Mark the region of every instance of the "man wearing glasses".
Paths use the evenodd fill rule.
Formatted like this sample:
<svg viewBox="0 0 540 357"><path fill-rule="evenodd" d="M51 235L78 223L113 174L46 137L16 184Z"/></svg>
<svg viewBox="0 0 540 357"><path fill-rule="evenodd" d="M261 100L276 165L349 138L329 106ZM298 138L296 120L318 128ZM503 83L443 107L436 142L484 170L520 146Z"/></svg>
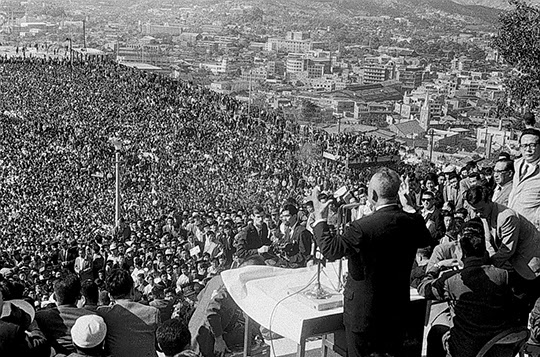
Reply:
<svg viewBox="0 0 540 357"><path fill-rule="evenodd" d="M540 227L540 169L539 165L540 159L540 131L533 129L525 129L520 138L520 145L522 154L522 158L516 161L512 190L509 196L508 206L526 218L535 225L538 230Z"/></svg>
<svg viewBox="0 0 540 357"><path fill-rule="evenodd" d="M503 205L508 206L508 201L510 193L512 189L512 181L514 173L514 161L507 159L497 160L493 172L494 176L494 180L496 185L494 191L492 201Z"/></svg>

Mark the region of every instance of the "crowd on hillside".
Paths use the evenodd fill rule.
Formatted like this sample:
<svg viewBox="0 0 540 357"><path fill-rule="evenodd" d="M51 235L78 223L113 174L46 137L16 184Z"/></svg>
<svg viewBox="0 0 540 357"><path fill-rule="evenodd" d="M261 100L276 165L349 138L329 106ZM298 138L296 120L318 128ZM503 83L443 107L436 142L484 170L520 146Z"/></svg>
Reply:
<svg viewBox="0 0 540 357"><path fill-rule="evenodd" d="M316 183L331 192L351 182L351 176L332 162L324 162L319 158L321 148L347 143L352 152L355 141L350 134L332 135L321 132L301 134L297 127L280 119L276 113L262 112L256 120L248 119L246 106L228 97L185 83L111 63L77 63L72 67L64 60L5 58L0 64L2 101L0 105L1 150L0 155L0 207L2 245L6 261L21 265L26 283L34 288L33 296L39 300L51 293L51 285L43 295L38 289L46 289L49 275L58 273L61 267L58 250L72 245L99 255L109 254L102 242L112 233L120 249L127 249L128 234L113 232L114 168L114 148L110 141L113 136L125 143L121 153L122 227L131 232L135 246L125 254L133 265L133 257L144 241L154 249L153 242L177 236L177 232L163 236L163 227L171 217L177 230L189 224L200 227L192 230L198 237L210 229L220 241L227 221L232 235L247 224L250 209L257 203L268 211L275 210L287 199L300 201ZM371 138L373 152L386 152L389 146ZM194 221L194 215L202 215L203 226ZM363 137L356 149L367 150ZM149 264L146 256L142 263Z"/></svg>
<svg viewBox="0 0 540 357"><path fill-rule="evenodd" d="M348 170L341 164L322 160L320 151L337 149L354 160L365 155L367 161L398 153L399 145L360 135L310 132L280 118L279 113L263 111L253 120L245 105L233 99L190 84L111 63L75 63L73 67L63 60L0 59L0 194L0 302L24 299L36 312L35 324L21 324L24 315L13 303L14 319L2 315L0 321L22 326L29 355L50 355L51 349L60 356L75 352L80 336L72 336L76 320L90 310L103 318L86 321L111 332L90 348L105 346L107 352L122 350L112 336L124 330L110 316L117 305L131 311L149 311L160 316L142 341L151 356L155 354L155 336L158 326L172 318L182 321L183 339L201 301L216 303L214 294L205 297L205 286L220 286L218 273L261 257L260 263L292 268L302 267L314 261L313 216L308 196L315 184L323 189L322 200L332 200L328 222L339 232L345 222L371 215L367 186L375 167L358 171ZM411 206L422 215L433 238L433 246L419 251L410 282L422 290L430 273L462 266L457 247L462 224L478 214L468 190L475 187L486 188L486 200L514 208L536 231L540 223L535 208L540 199L523 195L517 188L514 165L509 155L502 154L495 166L479 169L474 161L463 167L428 168L427 173L400 163L394 165L402 176ZM121 220L114 222L115 149L109 140L114 137L121 139L122 205ZM532 156L529 175L537 175L540 137L532 130L533 142L522 143L524 157ZM55 332L46 318L51 311L58 311L68 329ZM205 357L224 352L219 336L213 336L210 350L198 349ZM501 248L500 241L519 238L502 236L490 249L493 257ZM501 263L513 262L511 253L506 252ZM515 269L527 282L531 276ZM235 312L230 318L241 323ZM190 328L194 339L198 332ZM143 310L150 305L157 310Z"/></svg>
<svg viewBox="0 0 540 357"><path fill-rule="evenodd" d="M117 136L124 144L121 160L122 178L122 200L124 216L130 221L158 218L175 210L245 209L256 203L270 208L287 197L300 197L307 186L317 183L332 191L346 183L346 176L332 164L313 159L323 147L351 140L348 135L318 134L311 155L300 155L308 137L296 134L300 131L271 112L262 112L259 120L249 120L246 106L230 98L190 84L110 63L77 64L73 68L60 61L10 58L0 64L2 100L0 104L2 145L0 173L5 183L0 189L1 217L8 223L1 228L2 234L10 237L16 233L31 238L40 237L46 232L48 238L72 238L85 237L112 224L114 191L114 149L109 140ZM386 151L386 146L373 139L372 149Z"/></svg>

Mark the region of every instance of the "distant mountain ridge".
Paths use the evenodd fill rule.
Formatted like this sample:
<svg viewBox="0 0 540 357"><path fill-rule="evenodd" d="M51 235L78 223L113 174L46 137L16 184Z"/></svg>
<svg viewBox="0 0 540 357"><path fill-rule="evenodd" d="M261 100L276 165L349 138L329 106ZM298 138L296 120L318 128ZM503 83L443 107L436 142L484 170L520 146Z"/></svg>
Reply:
<svg viewBox="0 0 540 357"><path fill-rule="evenodd" d="M330 2L341 8L367 12L373 15L386 15L398 17L401 16L413 15L420 16L441 13L458 16L464 18L478 18L488 23L495 24L500 13L504 9L494 6L485 6L479 3L488 3L499 6L503 3L507 4L506 0L310 0L314 2ZM539 2L540 0L533 0Z"/></svg>
<svg viewBox="0 0 540 357"><path fill-rule="evenodd" d="M464 5L475 5L489 7L499 9L510 9L511 7L509 4L508 0L454 0L454 2ZM533 5L540 5L540 0L530 0L527 2Z"/></svg>

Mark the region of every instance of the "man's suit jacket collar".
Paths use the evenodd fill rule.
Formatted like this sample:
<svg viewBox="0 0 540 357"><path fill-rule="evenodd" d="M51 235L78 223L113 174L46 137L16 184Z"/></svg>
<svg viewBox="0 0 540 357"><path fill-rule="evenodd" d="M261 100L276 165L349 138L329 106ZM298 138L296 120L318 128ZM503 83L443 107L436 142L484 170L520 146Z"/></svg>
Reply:
<svg viewBox="0 0 540 357"><path fill-rule="evenodd" d="M257 229L253 223L249 223L247 227L248 231L255 232L259 235L263 234L264 235L267 230L267 227L265 222L262 222L260 229Z"/></svg>
<svg viewBox="0 0 540 357"><path fill-rule="evenodd" d="M492 202L492 207L491 211L489 215L486 219L491 230L492 230L491 234L493 235L497 231L498 225L498 217L501 211L508 209L507 207L495 202Z"/></svg>
<svg viewBox="0 0 540 357"><path fill-rule="evenodd" d="M388 212L395 211L401 211L401 209L397 203L395 204L384 205L381 207L376 209L373 213L373 215L377 214L378 213Z"/></svg>
<svg viewBox="0 0 540 357"><path fill-rule="evenodd" d="M375 211L383 210L384 209L390 207L398 207L398 204L396 203L388 203L390 204L385 204L378 207L375 207Z"/></svg>
<svg viewBox="0 0 540 357"><path fill-rule="evenodd" d="M532 164L528 164L525 160L526 159L520 158L516 163L516 174L517 172L519 182L521 182L527 179L532 176L537 175L540 169L540 166L538 160L536 163ZM525 165L534 166L534 169L532 170L529 168L526 175L522 176L522 173L525 168Z"/></svg>
<svg viewBox="0 0 540 357"><path fill-rule="evenodd" d="M501 186L497 186L494 191L492 199L492 201L498 203L506 205L508 205L508 203L509 195L513 187L513 181L511 180L505 184Z"/></svg>
<svg viewBox="0 0 540 357"><path fill-rule="evenodd" d="M58 311L62 312L63 311L67 311L75 309L80 309L74 304L67 304L63 305L57 305L57 307Z"/></svg>
<svg viewBox="0 0 540 357"><path fill-rule="evenodd" d="M122 298L124 299L119 299L115 300L115 304L124 306L129 304L133 302L133 300L132 299Z"/></svg>
<svg viewBox="0 0 540 357"><path fill-rule="evenodd" d="M465 257L467 258L463 258L463 262L464 268L478 267L489 264L487 257Z"/></svg>

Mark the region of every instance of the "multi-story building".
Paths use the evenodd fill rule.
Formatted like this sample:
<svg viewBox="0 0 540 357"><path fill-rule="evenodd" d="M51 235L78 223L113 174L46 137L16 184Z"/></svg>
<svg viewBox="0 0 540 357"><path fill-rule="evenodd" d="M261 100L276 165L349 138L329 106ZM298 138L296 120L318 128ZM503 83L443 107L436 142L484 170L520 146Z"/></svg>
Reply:
<svg viewBox="0 0 540 357"><path fill-rule="evenodd" d="M210 90L218 93L225 94L230 94L234 92L245 91L250 89L250 83L247 81L237 80L235 81L226 81L214 82L210 84ZM251 87L253 87L252 83Z"/></svg>
<svg viewBox="0 0 540 357"><path fill-rule="evenodd" d="M285 70L283 62L277 61L268 61L267 64L267 68L268 76L274 77L278 76L282 76L284 74Z"/></svg>
<svg viewBox="0 0 540 357"><path fill-rule="evenodd" d="M464 56L463 56L459 58L454 58L451 62L451 69L455 71L469 71L471 68L472 64L472 60Z"/></svg>
<svg viewBox="0 0 540 357"><path fill-rule="evenodd" d="M379 46L378 51L380 53L386 54L392 56L411 56L415 53L413 49L391 46Z"/></svg>
<svg viewBox="0 0 540 357"><path fill-rule="evenodd" d="M215 74L222 73L230 73L233 69L230 62L227 58L223 58L221 61L208 63L201 63L199 68L203 68L208 70Z"/></svg>
<svg viewBox="0 0 540 357"><path fill-rule="evenodd" d="M177 36L173 37L173 41L179 42L183 42L187 44L193 44L202 39L202 35L199 33L183 32L185 33L182 33Z"/></svg>
<svg viewBox="0 0 540 357"><path fill-rule="evenodd" d="M165 66L171 63L171 59L169 58L162 52L160 47L156 45L132 44L128 44L124 46L117 48L116 54L117 56L117 61L122 62L133 62L146 63L151 64L157 66Z"/></svg>
<svg viewBox="0 0 540 357"><path fill-rule="evenodd" d="M492 148L503 147L507 144L517 141L517 135L512 131L506 130L502 128L487 126L489 127L478 127L476 134L476 139L477 147L481 148L485 148L489 143L492 145Z"/></svg>
<svg viewBox="0 0 540 357"><path fill-rule="evenodd" d="M305 71L307 67L307 59L303 58L303 56L297 55L289 55L286 60L286 70L287 74L295 73L299 73Z"/></svg>
<svg viewBox="0 0 540 357"><path fill-rule="evenodd" d="M200 30L206 33L220 33L223 29L223 25L220 23L213 23L215 24L210 24L202 25Z"/></svg>
<svg viewBox="0 0 540 357"><path fill-rule="evenodd" d="M301 53L309 51L313 49L313 45L311 40L288 40L277 38L269 38L266 47L266 51L284 52L288 52Z"/></svg>
<svg viewBox="0 0 540 357"><path fill-rule="evenodd" d="M356 101L354 109L354 118L357 119L367 114L378 114L382 115L391 114L393 107L393 103L389 102L376 102Z"/></svg>
<svg viewBox="0 0 540 357"><path fill-rule="evenodd" d="M366 63L363 67L363 84L370 84L383 82L389 79L389 72L387 67L385 64L373 63Z"/></svg>
<svg viewBox="0 0 540 357"><path fill-rule="evenodd" d="M286 38L269 38L266 45L266 51L283 52L304 53L309 51L313 49L313 43L308 34L300 32L287 32Z"/></svg>
<svg viewBox="0 0 540 357"><path fill-rule="evenodd" d="M144 35L167 34L174 35L178 35L182 33L182 27L178 25L172 25L172 26L168 24L161 25L149 24L145 24L141 25L141 30L143 34Z"/></svg>
<svg viewBox="0 0 540 357"><path fill-rule="evenodd" d="M410 91L415 89L419 87L422 83L423 75L423 67L406 67L398 70L397 73L396 79L402 83L402 89Z"/></svg>
<svg viewBox="0 0 540 357"><path fill-rule="evenodd" d="M481 86L480 82L473 80L468 79L466 80L462 80L458 90L455 93L455 95L460 97L467 96L477 96L477 94L480 90Z"/></svg>
<svg viewBox="0 0 540 357"><path fill-rule="evenodd" d="M325 70L325 64L321 63L313 63L309 61L308 60L307 71L308 78L321 78L324 76Z"/></svg>
<svg viewBox="0 0 540 357"><path fill-rule="evenodd" d="M268 68L265 66L259 66L261 67L247 68L242 68L241 73L241 79L245 81L265 81L268 77Z"/></svg>
<svg viewBox="0 0 540 357"><path fill-rule="evenodd" d="M310 34L305 32L300 32L288 31L286 34L285 38L286 40L295 41L301 41L306 40L310 38Z"/></svg>

